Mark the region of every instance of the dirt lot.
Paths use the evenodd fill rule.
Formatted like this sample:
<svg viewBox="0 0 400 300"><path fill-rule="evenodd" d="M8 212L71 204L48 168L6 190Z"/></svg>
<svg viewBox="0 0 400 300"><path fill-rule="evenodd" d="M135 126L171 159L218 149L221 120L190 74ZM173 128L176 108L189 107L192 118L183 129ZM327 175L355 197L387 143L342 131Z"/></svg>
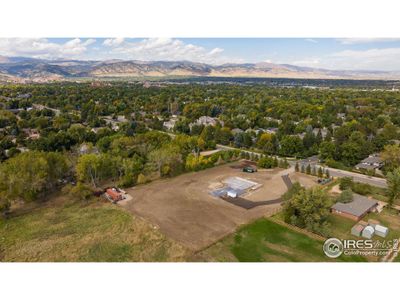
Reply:
<svg viewBox="0 0 400 300"><path fill-rule="evenodd" d="M228 234L233 232L241 225L261 217L270 215L279 209L280 204L275 204L264 206L260 206L247 210L210 195L210 191L221 186L222 181L228 177L237 176L263 184L260 188L243 197L256 201L274 199L280 196L287 190L280 176L290 171L281 169L271 170L260 170L256 173L243 173L238 166L242 163L233 163L195 173L190 173L169 179L162 180L125 190L134 198L129 201L122 201L120 204L131 212L148 220L160 228L163 233L193 250L199 250L217 241Z"/></svg>
<svg viewBox="0 0 400 300"><path fill-rule="evenodd" d="M303 186L306 188L310 188L319 184L317 182L318 178L317 177L297 172L294 172L289 175L289 176L293 183L294 182L298 182Z"/></svg>

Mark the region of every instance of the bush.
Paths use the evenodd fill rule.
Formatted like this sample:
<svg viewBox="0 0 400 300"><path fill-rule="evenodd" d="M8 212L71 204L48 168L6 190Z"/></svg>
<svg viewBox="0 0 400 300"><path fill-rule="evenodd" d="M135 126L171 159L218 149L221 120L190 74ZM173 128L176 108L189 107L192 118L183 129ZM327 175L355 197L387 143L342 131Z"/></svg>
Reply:
<svg viewBox="0 0 400 300"><path fill-rule="evenodd" d="M368 195L372 193L372 187L370 185L361 183L354 183L354 181L351 187L351 188L353 191L354 192L361 195Z"/></svg>
<svg viewBox="0 0 400 300"><path fill-rule="evenodd" d="M133 174L124 174L126 175L122 176L119 182L119 186L124 187L129 187L133 185L134 185L135 181Z"/></svg>
<svg viewBox="0 0 400 300"><path fill-rule="evenodd" d="M353 178L349 177L344 177L340 179L339 186L342 191L346 190L347 189L352 189L353 187Z"/></svg>
<svg viewBox="0 0 400 300"><path fill-rule="evenodd" d="M88 201L93 195L93 190L88 186L80 182L78 182L76 186L72 186L69 191L69 196L73 199L77 199L83 201Z"/></svg>
<svg viewBox="0 0 400 300"><path fill-rule="evenodd" d="M352 202L353 200L353 193L351 189L347 189L343 191L342 192L337 198L337 202L346 203Z"/></svg>
<svg viewBox="0 0 400 300"><path fill-rule="evenodd" d="M137 184L145 184L147 181L147 179L145 175L141 173L138 175L137 182Z"/></svg>
<svg viewBox="0 0 400 300"><path fill-rule="evenodd" d="M259 160L257 165L261 168L269 169L274 167L274 159L268 156L260 159Z"/></svg>

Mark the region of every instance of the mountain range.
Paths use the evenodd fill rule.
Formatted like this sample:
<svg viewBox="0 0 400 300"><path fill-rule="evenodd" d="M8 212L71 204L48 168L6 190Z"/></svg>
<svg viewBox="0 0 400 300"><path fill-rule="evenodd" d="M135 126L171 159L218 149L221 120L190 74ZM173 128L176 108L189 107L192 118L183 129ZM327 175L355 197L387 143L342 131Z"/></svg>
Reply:
<svg viewBox="0 0 400 300"><path fill-rule="evenodd" d="M0 81L15 82L36 82L59 81L77 78L113 78L168 77L175 76L198 77L241 77L264 78L294 78L317 79L372 79L393 80L400 79L400 72L343 70L332 70L291 65L287 64L255 63L212 65L187 61L157 61L117 60L95 61L73 60L51 60L20 57L10 57L0 56Z"/></svg>

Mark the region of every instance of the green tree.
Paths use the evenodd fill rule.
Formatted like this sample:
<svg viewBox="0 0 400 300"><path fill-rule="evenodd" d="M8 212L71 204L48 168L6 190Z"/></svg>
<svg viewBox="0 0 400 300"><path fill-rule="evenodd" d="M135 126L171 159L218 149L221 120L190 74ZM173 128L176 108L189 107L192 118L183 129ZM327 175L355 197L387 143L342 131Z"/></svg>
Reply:
<svg viewBox="0 0 400 300"><path fill-rule="evenodd" d="M281 143L280 154L284 156L301 156L304 150L303 144L301 139L297 136L284 136L281 141Z"/></svg>
<svg viewBox="0 0 400 300"><path fill-rule="evenodd" d="M340 179L339 184L340 189L343 191L347 189L352 189L353 185L353 178L351 177L344 177Z"/></svg>
<svg viewBox="0 0 400 300"><path fill-rule="evenodd" d="M319 178L322 178L323 176L323 171L321 167L318 168L318 173L317 174Z"/></svg>
<svg viewBox="0 0 400 300"><path fill-rule="evenodd" d="M394 202L398 200L400 197L400 168L395 168L392 172L388 172L387 175L388 195L388 202L390 206L393 206Z"/></svg>
<svg viewBox="0 0 400 300"><path fill-rule="evenodd" d="M306 168L306 174L310 175L311 173L311 166L309 163Z"/></svg>
<svg viewBox="0 0 400 300"><path fill-rule="evenodd" d="M263 168L269 169L274 167L274 159L271 157L267 156L262 158L258 161L258 167Z"/></svg>
<svg viewBox="0 0 400 300"><path fill-rule="evenodd" d="M291 224L325 236L328 234L329 227L328 218L330 214L330 208L332 205L332 201L325 190L320 187L316 187L309 189L300 188L297 186L294 191L288 191L288 195L284 196L284 204L283 213L285 221L286 222Z"/></svg>
<svg viewBox="0 0 400 300"><path fill-rule="evenodd" d="M76 199L87 202L93 195L93 190L89 187L81 182L78 182L76 185L71 187L69 193L70 197L75 200Z"/></svg>
<svg viewBox="0 0 400 300"><path fill-rule="evenodd" d="M319 157L323 160L329 159L333 159L336 151L334 143L326 141L325 141L321 143L319 147Z"/></svg>
<svg viewBox="0 0 400 300"><path fill-rule="evenodd" d="M337 202L346 203L352 202L353 200L353 193L351 189L350 188L346 188L348 189L343 190L341 194L337 197Z"/></svg>
<svg viewBox="0 0 400 300"><path fill-rule="evenodd" d="M317 173L316 168L317 167L313 166L311 171L311 175L313 176L317 176Z"/></svg>
<svg viewBox="0 0 400 300"><path fill-rule="evenodd" d="M41 192L55 188L59 179L65 176L66 164L65 158L62 154L56 153L49 153L34 151L21 153L9 159L0 165L0 191L5 203L9 203L14 200L21 200L26 201L35 200Z"/></svg>
<svg viewBox="0 0 400 300"><path fill-rule="evenodd" d="M76 171L77 177L79 181L84 182L91 183L96 188L100 180L107 178L110 174L112 167L111 160L109 156L105 154L98 155L94 154L86 154L79 157L76 167Z"/></svg>
<svg viewBox="0 0 400 300"><path fill-rule="evenodd" d="M385 169L390 171L396 168L400 167L400 147L397 145L386 145L383 150L381 154L381 157L385 164Z"/></svg>
<svg viewBox="0 0 400 300"><path fill-rule="evenodd" d="M182 171L182 155L181 155L178 147L172 144L169 144L153 151L149 153L148 158L149 164L155 167L155 169L161 177L162 176L176 174Z"/></svg>
<svg viewBox="0 0 400 300"><path fill-rule="evenodd" d="M329 178L330 178L330 174L329 169L326 169L325 172L326 177Z"/></svg>

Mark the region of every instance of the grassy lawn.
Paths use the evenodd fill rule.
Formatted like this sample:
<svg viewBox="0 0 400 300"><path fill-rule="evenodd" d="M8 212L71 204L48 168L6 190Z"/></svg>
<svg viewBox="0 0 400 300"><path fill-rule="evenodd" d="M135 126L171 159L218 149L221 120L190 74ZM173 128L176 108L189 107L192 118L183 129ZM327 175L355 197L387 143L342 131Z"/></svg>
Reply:
<svg viewBox="0 0 400 300"><path fill-rule="evenodd" d="M103 203L97 199L88 204L77 203L60 196L59 197L24 213L14 216L7 220L0 220L0 261L18 261L22 262L39 261L72 261L76 262L117 261L178 261L184 258L185 250L179 245L163 236L159 231L154 229L147 223L134 217L117 206L109 203Z"/></svg>
<svg viewBox="0 0 400 300"><path fill-rule="evenodd" d="M330 259L326 257L322 250L323 242L312 238L306 235L274 222L270 219L260 219L253 223L245 226L240 229L234 234L228 237L201 253L197 260L222 261L231 261L234 259L241 262L305 262L364 261L363 257L347 257L343 256L336 259Z"/></svg>
<svg viewBox="0 0 400 300"><path fill-rule="evenodd" d="M396 214L394 210L385 209L380 213L369 213L362 219L367 222L370 219L374 219L380 221L381 224L389 228L389 233L385 240L391 239L400 238L400 216ZM329 216L329 221L331 224L331 232L330 236L335 237L342 239L352 239L356 238L350 233L351 229L357 222L353 221L349 219L334 215ZM380 237L375 235L374 235L372 239L384 239Z"/></svg>
<svg viewBox="0 0 400 300"><path fill-rule="evenodd" d="M385 238L386 240L393 239L399 239L400 237L400 217L396 212L395 210L385 209L379 214L377 213L372 213L365 217L364 220L368 222L368 219L375 219L379 221L383 225L389 228L389 233L387 237ZM379 239L384 239L377 236L374 236L374 238Z"/></svg>
<svg viewBox="0 0 400 300"><path fill-rule="evenodd" d="M328 220L330 224L330 231L329 236L341 239L353 239L356 237L352 235L351 234L351 229L357 222L343 217L331 214Z"/></svg>
<svg viewBox="0 0 400 300"><path fill-rule="evenodd" d="M367 221L370 219L374 219L380 221L381 224L389 228L389 233L387 237L383 238L375 235L371 238L374 240L385 240L387 241L400 238L400 217L395 210L385 209L380 213L371 213L367 215L362 220ZM331 225L331 232L330 236L339 238L340 239L364 239L362 238L358 238L352 235L351 234L351 229L356 223L356 222L336 215L332 215L328 218ZM375 261L379 258L373 257L367 258L372 261ZM394 260L400 262L400 255Z"/></svg>

